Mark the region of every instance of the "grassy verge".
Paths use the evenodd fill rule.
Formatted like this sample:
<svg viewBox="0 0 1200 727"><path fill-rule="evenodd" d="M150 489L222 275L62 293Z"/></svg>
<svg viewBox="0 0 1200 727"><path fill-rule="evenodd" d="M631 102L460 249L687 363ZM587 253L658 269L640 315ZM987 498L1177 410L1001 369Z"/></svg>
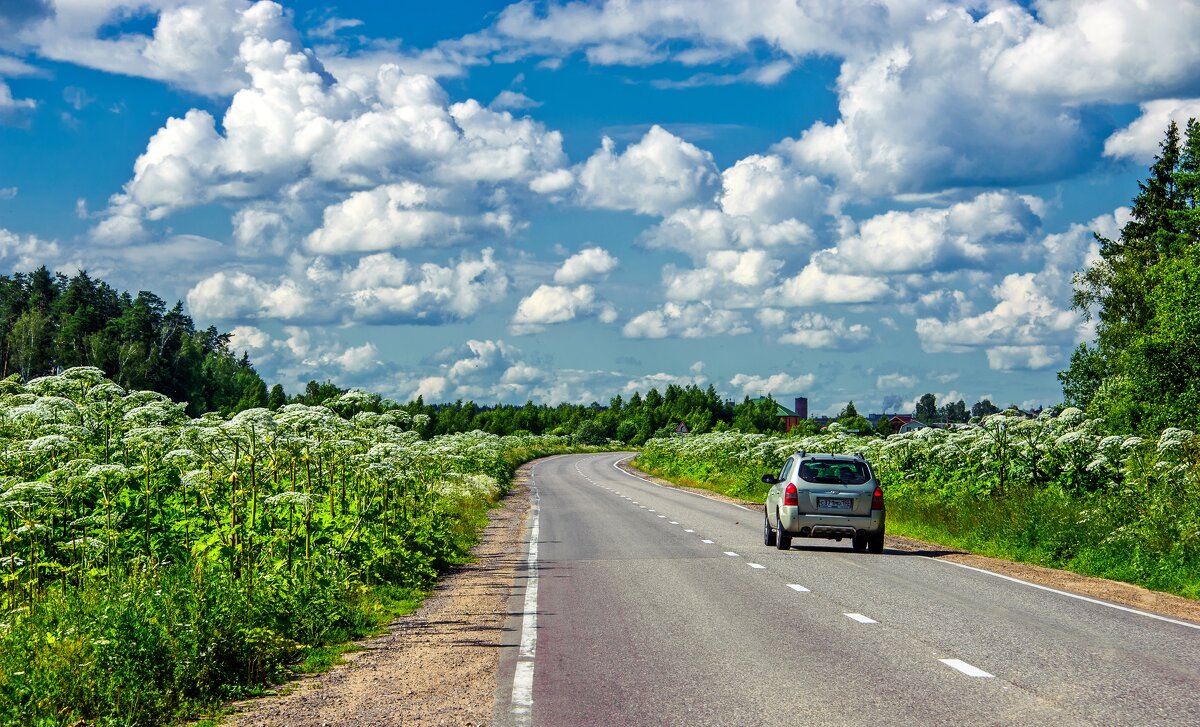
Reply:
<svg viewBox="0 0 1200 727"><path fill-rule="evenodd" d="M221 561L197 558L178 562L146 560L123 565L102 577L78 583L48 579L38 598L0 615L0 724L63 725L156 725L211 718L227 700L260 694L295 673L310 673L331 668L355 640L377 633L395 618L417 609L441 573L469 561L490 512L507 491L518 465L541 456L597 449L560 446L509 449L493 473L500 486L492 497L444 495L425 510L407 512L409 527L378 547L389 547L399 565L384 577L351 569L335 548L344 538L323 544L315 540L310 554L294 563L266 559L237 579Z"/></svg>
<svg viewBox="0 0 1200 727"><path fill-rule="evenodd" d="M1122 581L1194 599L1200 598L1200 554L1168 530L1142 524L1137 511L1142 501L1160 501L1156 496L1105 492L1077 493L1054 486L1041 488L1011 487L1001 495L972 493L969 489L916 480L884 482L888 499L888 532L987 556L1072 571L1081 574ZM632 463L644 471L673 482L755 502L764 500L767 488L747 471L732 475L705 464L701 467L680 458L653 462L641 456Z"/></svg>

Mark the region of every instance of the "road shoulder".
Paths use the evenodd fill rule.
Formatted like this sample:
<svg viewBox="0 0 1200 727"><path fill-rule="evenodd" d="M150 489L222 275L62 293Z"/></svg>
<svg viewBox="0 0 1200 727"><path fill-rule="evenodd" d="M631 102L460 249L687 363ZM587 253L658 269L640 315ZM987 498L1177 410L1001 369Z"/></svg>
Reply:
<svg viewBox="0 0 1200 727"><path fill-rule="evenodd" d="M509 594L523 556L522 545L530 503L529 475L533 462L519 467L511 491L489 514L490 521L472 553L476 561L445 576L419 610L392 623L384 634L360 642L361 651L346 654L347 663L322 674L301 678L290 684L285 694L237 702L230 707L234 712L220 723L227 726L364 724L368 725L487 725L491 723L502 635L508 613Z"/></svg>

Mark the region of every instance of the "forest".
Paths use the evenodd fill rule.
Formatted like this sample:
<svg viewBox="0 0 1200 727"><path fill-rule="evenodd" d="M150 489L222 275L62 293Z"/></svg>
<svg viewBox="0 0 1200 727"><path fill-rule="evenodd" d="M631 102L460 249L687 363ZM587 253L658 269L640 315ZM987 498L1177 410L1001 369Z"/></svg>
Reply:
<svg viewBox="0 0 1200 727"><path fill-rule="evenodd" d="M166 303L152 292L142 291L134 297L80 271L70 278L42 267L30 273L0 274L0 379L18 373L24 381L74 367L93 367L103 371L117 384L128 389L152 390L187 405L188 414L197 415L212 411L227 413L267 405L269 391L246 356L239 358L229 349L230 335L211 327L199 331L179 301L168 309Z"/></svg>

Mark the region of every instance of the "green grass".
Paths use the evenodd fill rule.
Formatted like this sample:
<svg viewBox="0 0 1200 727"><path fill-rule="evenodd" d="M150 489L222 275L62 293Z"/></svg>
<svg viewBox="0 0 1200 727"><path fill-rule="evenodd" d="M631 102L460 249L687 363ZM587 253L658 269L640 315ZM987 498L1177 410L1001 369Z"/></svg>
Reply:
<svg viewBox="0 0 1200 727"><path fill-rule="evenodd" d="M1200 555L1172 533L1150 532L1122 526L1134 521L1122 496L1110 493L1071 493L1054 486L1039 489L1013 488L1003 496L974 497L961 490L947 490L919 482L904 482L888 487L888 532L967 552L1127 582L1193 599L1200 599ZM764 500L766 487L746 476L731 476L708 467L698 468L682 458L669 461L667 467L656 467L637 459L633 464L648 473L684 486L695 487L754 502Z"/></svg>

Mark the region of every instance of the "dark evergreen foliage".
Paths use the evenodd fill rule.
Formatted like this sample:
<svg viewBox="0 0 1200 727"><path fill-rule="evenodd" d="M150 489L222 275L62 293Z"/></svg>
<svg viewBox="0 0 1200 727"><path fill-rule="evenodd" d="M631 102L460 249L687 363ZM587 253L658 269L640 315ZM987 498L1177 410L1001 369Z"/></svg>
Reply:
<svg viewBox="0 0 1200 727"><path fill-rule="evenodd" d="M100 367L113 381L128 389L149 389L186 403L192 416L211 411L229 412L268 404L267 387L246 357L236 358L228 346L230 336L211 327L198 331L179 301L168 309L166 303L151 291L140 291L135 298L79 271L72 279L41 266L34 272L0 276L0 378L16 373L26 380L76 366Z"/></svg>
<svg viewBox="0 0 1200 727"><path fill-rule="evenodd" d="M1100 260L1076 277L1075 306L1087 314L1098 318L1096 345L1082 345L1073 353L1069 368L1059 374L1067 404L1086 409L1089 415L1105 419L1114 431L1154 433L1170 426L1200 428L1200 301L1200 124L1190 119L1182 139L1177 124L1170 122L1159 152L1131 205L1131 217L1116 240L1100 237Z"/></svg>

